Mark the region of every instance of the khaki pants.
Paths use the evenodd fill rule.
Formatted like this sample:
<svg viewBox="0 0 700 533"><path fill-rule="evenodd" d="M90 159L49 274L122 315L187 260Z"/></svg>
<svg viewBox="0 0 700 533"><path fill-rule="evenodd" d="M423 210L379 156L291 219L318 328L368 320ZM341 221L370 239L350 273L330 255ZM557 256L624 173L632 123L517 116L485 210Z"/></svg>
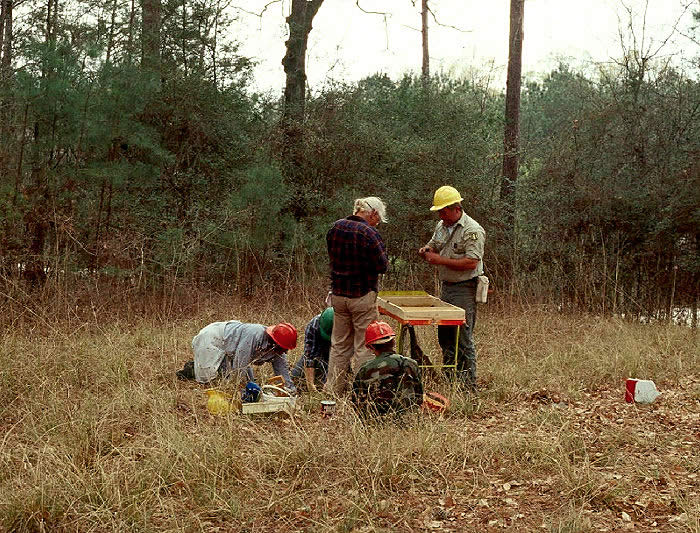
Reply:
<svg viewBox="0 0 700 533"><path fill-rule="evenodd" d="M352 298L336 295L332 295L332 303L334 310L334 317L329 360L328 377L323 391L329 394L340 395L345 392L352 377L366 361L373 358L373 354L365 346L365 331L371 322L378 319L378 313L376 304L377 292L371 291L362 297ZM352 368L352 375L348 375Z"/></svg>

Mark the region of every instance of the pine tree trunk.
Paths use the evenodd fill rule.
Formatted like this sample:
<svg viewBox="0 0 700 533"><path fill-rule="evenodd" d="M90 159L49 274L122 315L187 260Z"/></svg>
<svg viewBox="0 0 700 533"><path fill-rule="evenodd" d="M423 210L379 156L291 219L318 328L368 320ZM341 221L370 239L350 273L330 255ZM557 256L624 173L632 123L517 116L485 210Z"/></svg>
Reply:
<svg viewBox="0 0 700 533"><path fill-rule="evenodd" d="M160 73L160 39L161 17L161 0L141 0L142 14L142 69Z"/></svg>
<svg viewBox="0 0 700 533"><path fill-rule="evenodd" d="M11 155L13 150L11 125L13 104L10 91L12 76L13 5L12 0L0 0L1 9L0 14L0 175L5 176L10 166Z"/></svg>
<svg viewBox="0 0 700 533"><path fill-rule="evenodd" d="M218 30L220 11L219 1L217 0L216 5L216 11L215 15L214 28L212 50L212 65L213 79L214 87L217 87L217 58L218 36Z"/></svg>
<svg viewBox="0 0 700 533"><path fill-rule="evenodd" d="M0 51L2 56L0 62L0 74L3 81L8 80L11 75L12 49L13 33L13 0L0 0L2 3L2 21L0 30Z"/></svg>
<svg viewBox="0 0 700 533"><path fill-rule="evenodd" d="M182 52L184 73L185 77L187 77L188 73L187 48L186 47L187 21L187 9L186 0L183 0L182 5L182 29L181 48Z"/></svg>
<svg viewBox="0 0 700 533"><path fill-rule="evenodd" d="M500 196L506 207L509 226L512 227L515 208L515 191L518 175L519 153L519 122L522 58L523 25L524 11L524 0L511 0L510 9L510 34L506 97L503 164Z"/></svg>
<svg viewBox="0 0 700 533"><path fill-rule="evenodd" d="M13 197L13 205L16 205L18 199L21 181L22 181L23 163L26 140L26 136L28 117L29 104L25 104L20 144L17 165L17 170L15 180L15 187Z"/></svg>
<svg viewBox="0 0 700 533"><path fill-rule="evenodd" d="M57 35L58 13L58 0L54 0L54 5L51 23L51 37L55 40Z"/></svg>
<svg viewBox="0 0 700 533"><path fill-rule="evenodd" d="M430 77L429 60L428 31L428 0L422 0L422 9L421 13L422 29L422 79L424 87L427 86Z"/></svg>
<svg viewBox="0 0 700 533"><path fill-rule="evenodd" d="M108 40L106 54L106 63L111 63L111 57L114 44L114 31L116 15L117 7L117 0L113 0L111 13L110 24L108 35Z"/></svg>
<svg viewBox="0 0 700 533"><path fill-rule="evenodd" d="M4 27L6 15L6 8L7 0L0 0L0 64L2 61L3 52L4 48L3 46L4 40Z"/></svg>
<svg viewBox="0 0 700 533"><path fill-rule="evenodd" d="M135 13L135 0L131 0L129 20L127 34L127 63L131 65L133 58L133 32Z"/></svg>

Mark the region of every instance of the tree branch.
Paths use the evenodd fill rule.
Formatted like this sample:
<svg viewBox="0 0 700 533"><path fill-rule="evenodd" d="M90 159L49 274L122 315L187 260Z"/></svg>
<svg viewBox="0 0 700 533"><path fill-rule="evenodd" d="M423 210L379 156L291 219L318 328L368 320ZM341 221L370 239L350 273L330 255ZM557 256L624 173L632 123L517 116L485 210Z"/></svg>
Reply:
<svg viewBox="0 0 700 533"><path fill-rule="evenodd" d="M647 13L649 2L646 0L642 17L641 38L640 43L638 41L634 23L635 17L635 13L631 6L627 5L624 1L620 2L626 13L628 19L626 23L627 28L631 37L631 47L626 46L624 40L625 37L622 31L622 21L618 18L618 31L623 52L626 57L631 50L634 54L634 59L638 64L639 67L644 68L646 62L656 57L665 46L674 34L678 33L696 42L693 38L683 34L678 30L678 26L681 20L690 8L691 3L682 3L683 10L673 24L669 33L665 38L661 40L659 45L655 47L653 43L653 39L647 39L646 33L647 17Z"/></svg>
<svg viewBox="0 0 700 533"><path fill-rule="evenodd" d="M385 17L390 16L392 14L385 12L370 11L366 10L360 6L360 0L356 0L356 6L362 11L367 14L372 14L381 15Z"/></svg>
<svg viewBox="0 0 700 533"><path fill-rule="evenodd" d="M427 11L431 14L434 21L438 26L449 28L464 33L470 33L474 30L464 30L455 26L442 23L438 21L436 15L429 6ZM420 28L416 28L409 25L401 25L401 26L418 32L422 31ZM413 4L415 8L415 2L412 0L412 4Z"/></svg>
<svg viewBox="0 0 700 533"><path fill-rule="evenodd" d="M672 36L676 33L680 33L677 28L680 21L685 14L688 10L690 6L686 5L683 10L674 23L668 36L664 39L656 50L656 51L650 54L649 58L655 57L667 43Z"/></svg>
<svg viewBox="0 0 700 533"><path fill-rule="evenodd" d="M254 12L250 11L238 6L232 6L233 8L245 13L261 18L264 14L268 7L274 4L282 2L282 0L271 0L271 1L267 3L259 13Z"/></svg>
<svg viewBox="0 0 700 533"><path fill-rule="evenodd" d="M455 26L447 24L440 23L437 19L436 15L430 7L428 7L428 11L432 16L435 23L440 26L453 29L460 32L465 33L470 33L473 31L471 30L464 30Z"/></svg>

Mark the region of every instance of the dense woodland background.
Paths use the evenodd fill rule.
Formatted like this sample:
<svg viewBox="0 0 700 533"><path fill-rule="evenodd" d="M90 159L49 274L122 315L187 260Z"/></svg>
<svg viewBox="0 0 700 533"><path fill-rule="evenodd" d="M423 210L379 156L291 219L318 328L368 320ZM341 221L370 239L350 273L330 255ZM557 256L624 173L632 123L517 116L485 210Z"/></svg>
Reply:
<svg viewBox="0 0 700 533"><path fill-rule="evenodd" d="M697 44L695 57L673 58L629 35L618 61L582 72L563 64L540 80L522 80L519 175L514 200L509 206L501 197L505 93L493 89L493 74L475 64L471 79L372 76L357 83L330 85L301 93L301 105L289 92L276 100L251 90L252 62L236 53L236 23L215 0L70 0L0 0L0 298L4 305L24 305L42 295L59 293L73 305L97 286L134 301L152 294L210 290L250 294L261 288L290 292L313 285L323 295L327 272L324 234L335 219L350 214L353 198L376 194L388 203L390 223L380 227L392 259L383 287L434 290L433 270L416 259L416 250L428 240L436 219L428 210L435 187L451 183L464 194L466 211L487 229L487 269L498 301L546 304L560 309L668 318L673 308L687 308L697 317L700 279L700 29L681 28ZM285 64L289 76L294 36L292 27ZM322 0L308 2L317 10Z"/></svg>

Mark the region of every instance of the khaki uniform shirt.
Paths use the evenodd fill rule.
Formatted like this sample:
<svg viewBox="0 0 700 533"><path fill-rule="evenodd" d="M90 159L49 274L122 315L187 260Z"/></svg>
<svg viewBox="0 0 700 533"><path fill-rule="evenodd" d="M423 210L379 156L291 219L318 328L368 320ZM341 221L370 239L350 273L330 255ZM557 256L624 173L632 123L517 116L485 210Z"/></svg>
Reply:
<svg viewBox="0 0 700 533"><path fill-rule="evenodd" d="M483 258L485 242L485 231L476 221L463 212L459 220L449 227L445 227L442 221L439 221L432 237L427 245L443 257L454 259L470 258L480 260L475 270L460 271L455 270L443 265L438 265L438 274L441 281L457 282L467 280L483 274Z"/></svg>

